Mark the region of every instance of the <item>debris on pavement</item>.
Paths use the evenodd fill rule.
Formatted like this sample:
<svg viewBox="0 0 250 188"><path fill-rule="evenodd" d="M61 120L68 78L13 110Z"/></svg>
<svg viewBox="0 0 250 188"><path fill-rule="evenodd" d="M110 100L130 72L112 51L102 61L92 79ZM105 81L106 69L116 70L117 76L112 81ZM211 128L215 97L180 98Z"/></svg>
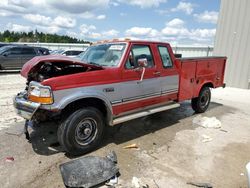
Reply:
<svg viewBox="0 0 250 188"><path fill-rule="evenodd" d="M131 183L132 183L132 187L135 188L149 188L149 185L146 184L142 182L142 180L136 177L133 177Z"/></svg>
<svg viewBox="0 0 250 188"><path fill-rule="evenodd" d="M248 164L246 166L247 173L248 179L248 187L250 187L250 162L248 162Z"/></svg>
<svg viewBox="0 0 250 188"><path fill-rule="evenodd" d="M60 165L60 169L64 184L69 187L83 187L87 188L102 184L111 179L119 173L119 169L117 166L117 157L114 151L113 150L110 154L105 157L90 156L82 157Z"/></svg>
<svg viewBox="0 0 250 188"><path fill-rule="evenodd" d="M137 144L132 144L128 145L122 148L125 149L134 149L132 148L137 149L139 148L137 145Z"/></svg>
<svg viewBox="0 0 250 188"><path fill-rule="evenodd" d="M5 162L10 162L8 163L14 162L14 157L6 157L5 160Z"/></svg>
<svg viewBox="0 0 250 188"><path fill-rule="evenodd" d="M204 134L202 136L203 139L202 140L203 143L209 142L213 140L214 139L209 136Z"/></svg>
<svg viewBox="0 0 250 188"><path fill-rule="evenodd" d="M132 186L135 188L140 188L140 184L139 181L140 181L137 177L133 177L132 180Z"/></svg>
<svg viewBox="0 0 250 188"><path fill-rule="evenodd" d="M229 131L222 129L219 130L226 133Z"/></svg>
<svg viewBox="0 0 250 188"><path fill-rule="evenodd" d="M209 183L197 183L191 182L187 182L187 184L202 188L213 188L213 186Z"/></svg>
<svg viewBox="0 0 250 188"><path fill-rule="evenodd" d="M118 184L118 178L116 174L114 177L113 177L109 180L108 181L105 185L110 186L116 186L114 185Z"/></svg>
<svg viewBox="0 0 250 188"><path fill-rule="evenodd" d="M193 125L203 126L201 127L206 128L214 128L216 129L221 128L221 122L215 117L203 117L200 115L199 115L193 119Z"/></svg>

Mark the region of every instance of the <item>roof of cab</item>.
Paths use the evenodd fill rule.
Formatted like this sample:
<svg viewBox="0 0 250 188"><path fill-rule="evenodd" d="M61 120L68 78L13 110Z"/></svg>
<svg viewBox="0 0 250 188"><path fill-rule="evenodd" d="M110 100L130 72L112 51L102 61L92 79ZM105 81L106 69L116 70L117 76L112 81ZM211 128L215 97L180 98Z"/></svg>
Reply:
<svg viewBox="0 0 250 188"><path fill-rule="evenodd" d="M155 41L141 40L122 39L113 39L111 40L106 40L98 41L92 44L95 45L99 44L112 43L119 43L123 42L128 43L145 43L149 44L150 43L165 44L170 44L166 42Z"/></svg>

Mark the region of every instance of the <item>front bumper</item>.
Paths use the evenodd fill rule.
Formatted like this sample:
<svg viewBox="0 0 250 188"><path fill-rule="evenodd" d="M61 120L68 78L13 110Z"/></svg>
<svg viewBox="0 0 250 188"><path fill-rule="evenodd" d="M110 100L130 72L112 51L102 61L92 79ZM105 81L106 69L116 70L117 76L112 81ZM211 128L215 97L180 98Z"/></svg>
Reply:
<svg viewBox="0 0 250 188"><path fill-rule="evenodd" d="M16 113L20 116L28 120L31 120L33 116L37 110L40 106L40 103L38 103L32 102L27 100L25 96L27 95L24 93L19 93L14 97L13 102L13 104L16 110Z"/></svg>

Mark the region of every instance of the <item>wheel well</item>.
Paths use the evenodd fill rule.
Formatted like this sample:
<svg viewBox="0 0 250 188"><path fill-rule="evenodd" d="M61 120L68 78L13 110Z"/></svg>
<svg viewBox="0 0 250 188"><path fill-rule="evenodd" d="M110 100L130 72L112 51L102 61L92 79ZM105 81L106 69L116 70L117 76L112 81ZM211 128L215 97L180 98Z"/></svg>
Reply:
<svg viewBox="0 0 250 188"><path fill-rule="evenodd" d="M202 88L207 87L214 88L214 87L213 83L210 82L205 84L202 86Z"/></svg>
<svg viewBox="0 0 250 188"><path fill-rule="evenodd" d="M202 88L201 86L199 90L196 91L199 93L196 93L196 97L194 97L194 98L198 97L200 93L204 87L214 88L213 83L211 82L207 82L209 83L204 83L206 84L202 85Z"/></svg>
<svg viewBox="0 0 250 188"><path fill-rule="evenodd" d="M73 102L67 105L62 111L62 117L68 117L68 115L72 113L81 108L86 107L94 107L100 110L104 117L106 118L107 116L107 108L105 104L101 99L95 98L83 98L85 99L80 99Z"/></svg>

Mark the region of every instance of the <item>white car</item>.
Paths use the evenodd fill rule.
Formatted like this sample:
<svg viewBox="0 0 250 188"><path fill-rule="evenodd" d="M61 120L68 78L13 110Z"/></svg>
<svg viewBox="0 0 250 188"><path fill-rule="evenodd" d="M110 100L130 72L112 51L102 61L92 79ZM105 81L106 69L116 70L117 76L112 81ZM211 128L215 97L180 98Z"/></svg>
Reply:
<svg viewBox="0 0 250 188"><path fill-rule="evenodd" d="M69 49L71 50L65 50L59 54L65 55L69 57L77 57L81 52L82 54L83 50L75 50Z"/></svg>

